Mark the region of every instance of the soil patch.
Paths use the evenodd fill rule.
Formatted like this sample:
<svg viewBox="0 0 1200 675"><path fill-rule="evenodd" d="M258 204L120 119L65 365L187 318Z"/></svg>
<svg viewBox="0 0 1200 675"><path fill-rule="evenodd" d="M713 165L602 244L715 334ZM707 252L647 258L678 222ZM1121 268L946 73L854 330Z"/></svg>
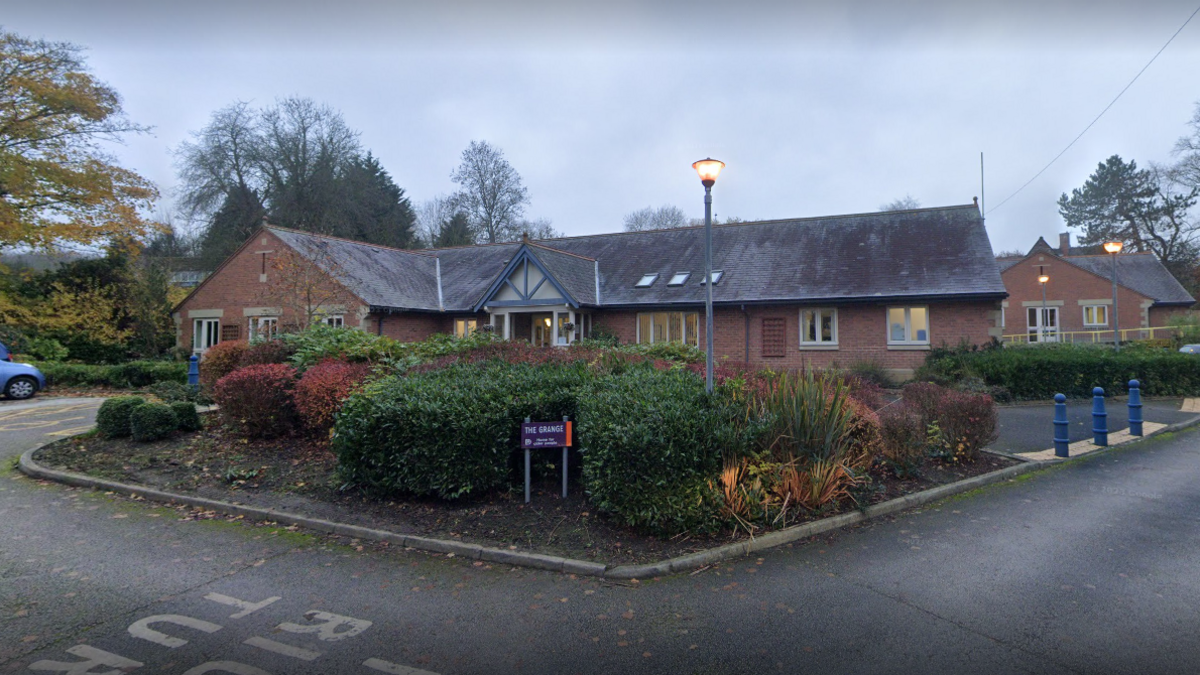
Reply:
<svg viewBox="0 0 1200 675"><path fill-rule="evenodd" d="M598 514L580 491L577 463L572 462L568 498L561 498L561 470L550 463L562 457L547 451L537 461L531 503L524 504L523 481L509 489L450 503L429 499L371 497L341 484L336 475L336 460L326 440L299 437L249 442L206 420L205 430L152 443L136 443L126 439L107 440L94 435L64 439L40 450L36 460L49 467L176 492L396 532L473 543L489 547L535 552L612 564L648 563L747 538L741 530L718 536L681 535L669 540L641 535ZM985 453L974 463L948 465L929 459L903 480L881 467L872 470L870 484L856 496L863 505L877 503L922 490L1011 466L1017 461ZM849 501L808 515L804 520L814 520L857 508Z"/></svg>

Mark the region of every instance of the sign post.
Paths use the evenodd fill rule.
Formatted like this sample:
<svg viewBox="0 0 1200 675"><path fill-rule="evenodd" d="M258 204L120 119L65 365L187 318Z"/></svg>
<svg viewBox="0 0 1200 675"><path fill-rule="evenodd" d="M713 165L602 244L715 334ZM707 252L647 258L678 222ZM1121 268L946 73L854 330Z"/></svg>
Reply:
<svg viewBox="0 0 1200 675"><path fill-rule="evenodd" d="M522 427L521 444L524 451L525 469L525 503L530 503L531 477L531 450L546 448L562 448L562 498L567 498L568 472L568 449L572 444L572 423L565 415L561 422L533 422L527 417Z"/></svg>

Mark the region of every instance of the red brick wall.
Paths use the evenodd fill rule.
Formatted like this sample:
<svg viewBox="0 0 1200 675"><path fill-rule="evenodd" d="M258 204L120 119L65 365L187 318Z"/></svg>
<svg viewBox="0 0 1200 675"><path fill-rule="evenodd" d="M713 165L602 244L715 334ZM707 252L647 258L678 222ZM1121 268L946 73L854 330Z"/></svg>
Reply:
<svg viewBox="0 0 1200 675"><path fill-rule="evenodd" d="M232 257L185 301L178 310L179 346L190 350L192 345L193 318L189 316L189 310L223 310L223 316L219 318L222 328L231 325L239 326L239 340L246 341L249 319L243 315L243 310L252 307L278 306L274 302L264 299L263 295L271 278L272 256L284 250L285 244L268 231L262 231ZM361 305L346 307L344 318L347 325L358 325L357 311ZM297 318L286 310L280 321L281 326L295 322ZM259 280L264 268L263 251L273 251L266 255L265 266L268 282Z"/></svg>
<svg viewBox="0 0 1200 675"><path fill-rule="evenodd" d="M1101 328L1085 327L1083 321L1083 309L1078 300L1112 299L1112 283L1053 256L1039 254L1018 263L1002 273L1002 279L1009 294L1008 306L1005 310L1005 335L1023 334L1028 331L1027 308L1021 304L1026 301L1040 303L1042 298L1040 285L1037 280L1039 264L1044 265L1045 272L1050 278L1046 285L1046 300L1064 302L1059 308L1060 331L1102 330ZM1142 304L1148 298L1131 290L1118 286L1119 323L1122 329L1164 324L1153 323L1155 315L1144 318ZM1112 318L1105 329L1112 330Z"/></svg>

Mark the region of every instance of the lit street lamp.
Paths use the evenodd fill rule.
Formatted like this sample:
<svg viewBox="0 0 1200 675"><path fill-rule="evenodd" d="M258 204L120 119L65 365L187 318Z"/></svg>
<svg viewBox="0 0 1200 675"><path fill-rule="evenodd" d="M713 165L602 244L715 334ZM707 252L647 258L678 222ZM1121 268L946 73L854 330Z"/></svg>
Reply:
<svg viewBox="0 0 1200 675"><path fill-rule="evenodd" d="M1119 241L1111 241L1103 244L1105 251L1111 254L1112 262L1112 277L1113 301L1112 305L1113 311L1114 341L1114 350L1119 351L1120 336L1119 331L1117 284L1117 261L1116 257L1123 247L1123 243Z"/></svg>
<svg viewBox="0 0 1200 675"><path fill-rule="evenodd" d="M705 272L704 281L706 288L706 390L710 395L713 391L713 348L714 338L712 298L713 294L712 265L711 188L725 163L707 158L696 162L692 165L699 175L705 190Z"/></svg>
<svg viewBox="0 0 1200 675"><path fill-rule="evenodd" d="M1038 277L1038 281L1041 286L1042 300L1041 314L1039 318L1039 343L1045 343L1045 325L1048 319L1046 304L1046 284L1049 280L1049 276L1041 272Z"/></svg>

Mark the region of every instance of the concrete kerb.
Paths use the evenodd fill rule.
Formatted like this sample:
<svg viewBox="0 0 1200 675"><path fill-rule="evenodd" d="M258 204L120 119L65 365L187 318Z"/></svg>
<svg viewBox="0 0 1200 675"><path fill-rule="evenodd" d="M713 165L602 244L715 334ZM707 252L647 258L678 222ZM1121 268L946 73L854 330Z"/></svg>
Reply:
<svg viewBox="0 0 1200 675"><path fill-rule="evenodd" d="M72 486L114 492L158 502L183 504L235 516L284 524L353 538L378 541L413 549L447 554L470 559L582 575L616 579L644 579L693 570L902 511L995 483L1001 482L1052 463L1026 461L1008 468L908 495L856 511L794 526L750 539L648 564L611 566L600 563L541 554L491 548L469 543L410 535L318 519L280 511L236 504L200 497L179 494L46 468L34 460L35 453L57 439L39 445L22 454L19 460L19 470L30 477L55 481ZM1200 423L1198 419L1172 426L1183 428Z"/></svg>

